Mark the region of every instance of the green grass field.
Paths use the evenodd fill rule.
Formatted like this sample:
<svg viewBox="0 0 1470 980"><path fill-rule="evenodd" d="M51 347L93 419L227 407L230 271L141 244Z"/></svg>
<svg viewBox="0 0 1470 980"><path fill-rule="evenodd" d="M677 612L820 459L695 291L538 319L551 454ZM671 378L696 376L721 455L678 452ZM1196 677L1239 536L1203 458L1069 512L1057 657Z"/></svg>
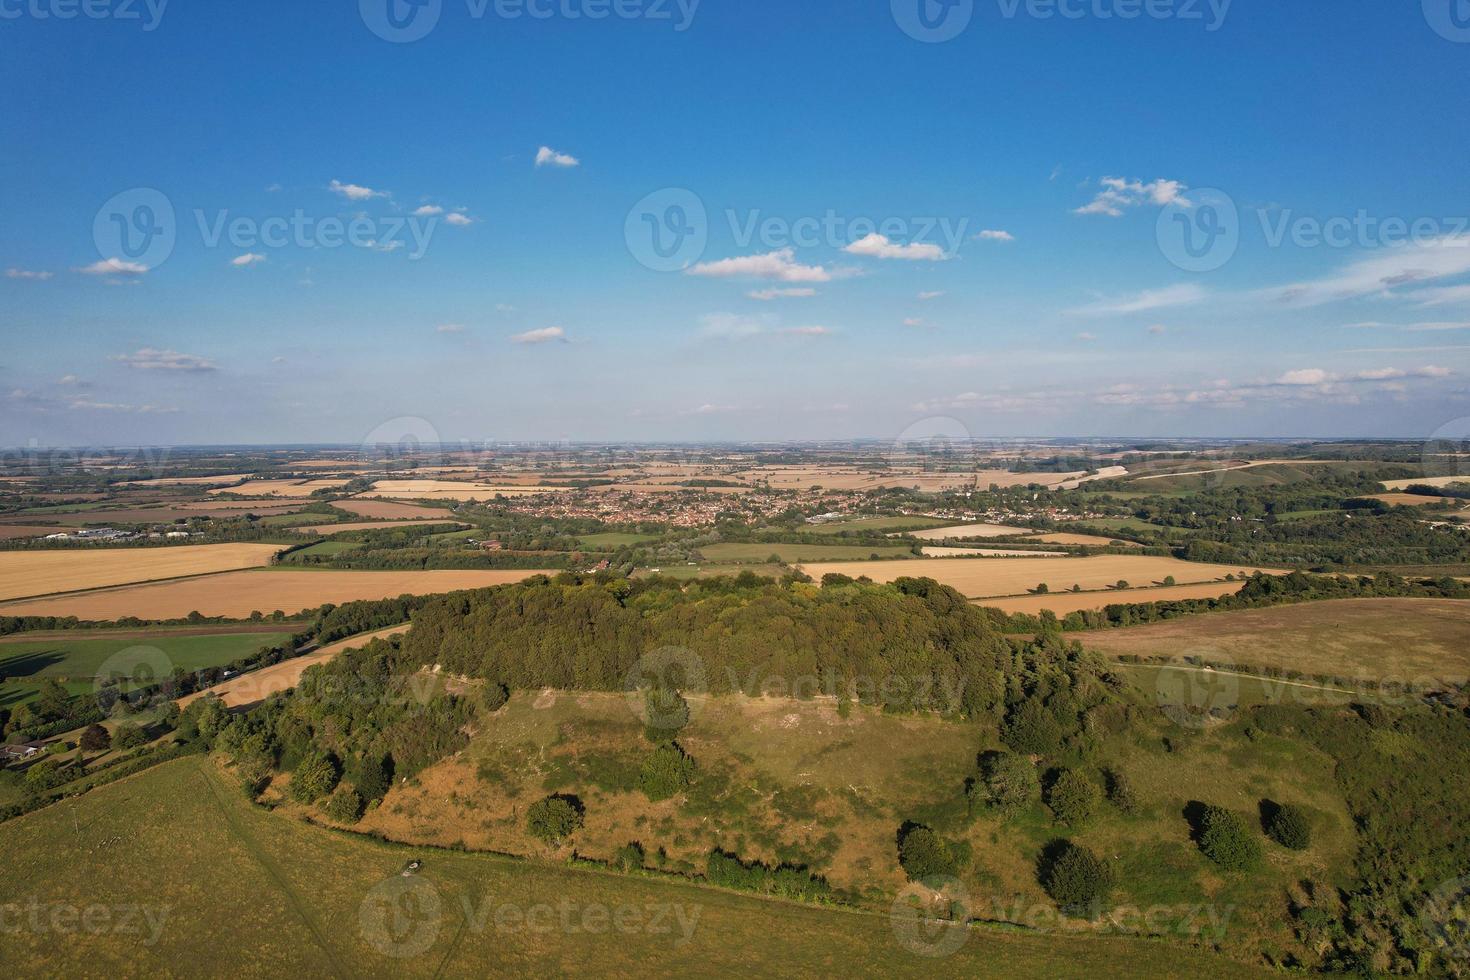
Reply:
<svg viewBox="0 0 1470 980"><path fill-rule="evenodd" d="M721 543L700 548L705 560L712 563L765 563L773 556L786 563L814 561L866 560L874 556L883 559L914 557L908 546L869 546L802 544Z"/></svg>
<svg viewBox="0 0 1470 980"><path fill-rule="evenodd" d="M958 951L942 959L917 955L902 942L889 916L782 903L675 882L465 853L416 850L320 829L250 805L236 783L202 759L188 757L0 826L8 873L0 878L0 906L9 916L0 936L0 959L12 976L124 976L228 973L233 976L482 977L487 975L710 976L735 972L808 978L858 971L866 975L1042 978L1113 975L1234 978L1263 974L1211 954L1133 938L971 930ZM405 879L398 872L414 857L425 862L420 875Z"/></svg>
<svg viewBox="0 0 1470 980"><path fill-rule="evenodd" d="M270 515L261 518L261 524L272 527L290 527L331 524L336 516L332 514L308 513L297 513Z"/></svg>
<svg viewBox="0 0 1470 980"><path fill-rule="evenodd" d="M581 545L588 549L600 551L611 551L625 547L630 547L659 540L659 536L644 534L617 532L606 532L595 534L584 535L579 538Z"/></svg>
<svg viewBox="0 0 1470 980"><path fill-rule="evenodd" d="M362 543L327 540L319 542L306 548L293 552L284 559L282 564L299 562L306 557L329 557L352 551L358 550L366 546Z"/></svg>
<svg viewBox="0 0 1470 980"><path fill-rule="evenodd" d="M35 640L8 640L0 645L0 706L12 707L31 698L47 678L63 679L64 686L75 693L91 690L97 673L106 665L109 673L128 674L143 664L156 675L163 666L165 675L176 666L189 670L222 665L257 652L261 647L289 643L292 634L288 631L273 633L250 632L189 636L169 635L168 631L140 630L133 634L115 630L100 638L88 638L88 634L55 635Z"/></svg>

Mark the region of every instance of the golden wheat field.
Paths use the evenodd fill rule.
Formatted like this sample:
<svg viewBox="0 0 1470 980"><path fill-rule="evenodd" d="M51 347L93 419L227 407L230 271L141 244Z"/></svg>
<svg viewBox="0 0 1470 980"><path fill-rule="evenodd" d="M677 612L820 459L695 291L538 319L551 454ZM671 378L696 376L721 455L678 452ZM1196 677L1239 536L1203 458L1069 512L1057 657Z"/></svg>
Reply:
<svg viewBox="0 0 1470 980"><path fill-rule="evenodd" d="M266 565L281 548L277 545L236 543L211 545L121 549L80 548L60 550L0 552L0 599L14 599L245 569Z"/></svg>
<svg viewBox="0 0 1470 980"><path fill-rule="evenodd" d="M1388 492L1401 491L1412 485L1424 485L1442 488L1457 483L1470 484L1470 473L1456 475L1425 477L1410 479L1386 481L1382 484Z"/></svg>
<svg viewBox="0 0 1470 980"><path fill-rule="evenodd" d="M1236 593L1244 587L1244 581L1230 582L1213 582L1170 587L1154 587L1074 593L1057 593L974 600L976 604L1010 613L1036 614L1048 609L1060 617L1075 611L1099 610L1111 604L1125 603L1140 603L1175 600L1217 598Z"/></svg>
<svg viewBox="0 0 1470 980"><path fill-rule="evenodd" d="M300 480L251 480L237 486L216 488L208 492L215 495L227 493L245 496L271 496L289 498L305 498L320 490L338 489L350 482L344 479Z"/></svg>
<svg viewBox="0 0 1470 980"><path fill-rule="evenodd" d="M181 699L179 703L181 708L204 696L219 696L229 709L256 704L275 694L295 688L308 668L328 662L347 649L361 649L376 639L385 639L406 633L410 626L406 624L352 637L323 647L312 653L241 675L216 686Z"/></svg>
<svg viewBox="0 0 1470 980"><path fill-rule="evenodd" d="M1100 536L1074 533L1050 533L1030 536L1025 540L1032 542L1102 547L1116 544L1127 547L1143 547L1135 542L1121 541Z"/></svg>
<svg viewBox="0 0 1470 980"><path fill-rule="evenodd" d="M333 502L333 507L371 520L395 521L409 519L447 517L452 513L448 509L428 507L392 501L371 499L352 499Z"/></svg>
<svg viewBox="0 0 1470 980"><path fill-rule="evenodd" d="M235 571L187 581L131 586L75 595L0 604L0 615L75 616L85 620L108 621L130 616L148 619L181 618L196 610L204 615L243 618L256 611L268 614L277 610L293 613L323 605L410 595L427 595L513 583L544 572L517 570L409 571Z"/></svg>
<svg viewBox="0 0 1470 980"><path fill-rule="evenodd" d="M981 557L1018 557L1022 558L1051 557L1065 557L1067 553L1051 551L1032 551L998 548L925 546L921 549L925 557L936 558Z"/></svg>
<svg viewBox="0 0 1470 980"><path fill-rule="evenodd" d="M1083 590L1101 590L1124 580L1136 588L1160 584L1171 575L1177 582L1187 584L1221 580L1228 574L1247 575L1255 569L1181 561L1173 558L1126 555L1103 555L1083 558L996 558L917 559L898 562L863 561L803 564L800 568L817 580L832 573L855 577L866 576L878 582L891 582L900 577L929 577L952 587L969 598L1023 595L1044 582L1052 592L1063 592L1079 584Z"/></svg>
<svg viewBox="0 0 1470 980"><path fill-rule="evenodd" d="M958 525L905 532L889 536L907 536L925 540L939 541L951 538L960 539L1019 536L1028 534L1031 529L993 524L977 523L973 524Z"/></svg>

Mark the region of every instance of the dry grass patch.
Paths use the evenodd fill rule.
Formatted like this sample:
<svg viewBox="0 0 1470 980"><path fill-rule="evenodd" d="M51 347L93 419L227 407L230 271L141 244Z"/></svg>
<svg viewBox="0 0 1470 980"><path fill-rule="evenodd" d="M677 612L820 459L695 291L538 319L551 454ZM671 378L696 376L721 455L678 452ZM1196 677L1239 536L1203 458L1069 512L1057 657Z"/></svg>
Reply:
<svg viewBox="0 0 1470 980"><path fill-rule="evenodd" d="M423 518L428 519L451 516L451 511L443 508L436 508L392 501L358 498L333 502L332 507L372 520L393 521Z"/></svg>
<svg viewBox="0 0 1470 980"><path fill-rule="evenodd" d="M338 489L350 482L344 479L300 480L253 480L237 486L219 488L208 491L211 495L227 493L249 496L300 498L308 497L320 490Z"/></svg>
<svg viewBox="0 0 1470 980"><path fill-rule="evenodd" d="M1206 583L1178 586L1077 593L1070 592L975 600L976 604L1010 613L1038 614L1044 610L1049 610L1062 617L1072 612L1100 610L1109 605L1192 599L1218 598L1239 592L1245 585L1244 581Z"/></svg>

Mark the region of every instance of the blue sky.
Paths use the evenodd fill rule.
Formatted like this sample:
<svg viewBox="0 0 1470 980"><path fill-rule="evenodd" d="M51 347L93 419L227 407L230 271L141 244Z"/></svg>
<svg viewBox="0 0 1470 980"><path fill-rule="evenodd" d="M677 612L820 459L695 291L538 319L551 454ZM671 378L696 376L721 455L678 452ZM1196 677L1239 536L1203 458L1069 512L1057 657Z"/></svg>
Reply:
<svg viewBox="0 0 1470 980"><path fill-rule="evenodd" d="M440 0L438 20L422 40L384 40L386 1L242 5L92 1L99 17L58 18L68 0L0 0L0 445L355 441L410 417L447 440L892 438L931 418L952 418L975 435L1427 435L1470 415L1470 104L1457 96L1470 69L1470 38L1449 17L1451 1L982 0L941 8L935 0L890 3L620 0L627 15L593 19L599 0L536 0L547 17L507 16L523 7ZM665 267L651 252L648 221L695 231ZM906 34L919 3L952 40L932 42ZM354 242L337 246L333 228L360 223Z"/></svg>

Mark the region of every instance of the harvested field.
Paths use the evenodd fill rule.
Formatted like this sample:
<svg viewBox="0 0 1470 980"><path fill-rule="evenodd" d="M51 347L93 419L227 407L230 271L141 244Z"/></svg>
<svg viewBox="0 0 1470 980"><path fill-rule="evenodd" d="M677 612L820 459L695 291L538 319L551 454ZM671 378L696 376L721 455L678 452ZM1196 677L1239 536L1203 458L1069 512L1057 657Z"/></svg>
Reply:
<svg viewBox="0 0 1470 980"><path fill-rule="evenodd" d="M272 695L295 688L308 668L330 661L345 650L362 648L375 639L384 639L406 633L410 625L405 624L355 636L321 648L317 651L245 674L206 690L180 699L181 708L202 697L219 696L227 707L233 708L260 703Z"/></svg>
<svg viewBox="0 0 1470 980"><path fill-rule="evenodd" d="M1135 542L1117 540L1099 536L1073 533L1051 533L1029 536L1025 539L1029 542L1100 547L1115 545L1130 547L1143 547Z"/></svg>
<svg viewBox="0 0 1470 980"><path fill-rule="evenodd" d="M371 499L353 498L355 499L336 501L331 505L336 508L372 520L392 521L423 518L429 519L448 515L452 512L445 508L435 508L399 502Z"/></svg>
<svg viewBox="0 0 1470 980"><path fill-rule="evenodd" d="M1384 481L1382 485L1390 492L1401 491L1412 485L1423 485L1435 487L1444 487L1458 483L1470 486L1470 474L1426 477L1402 480Z"/></svg>
<svg viewBox="0 0 1470 980"><path fill-rule="evenodd" d="M1320 601L1273 608L1224 612L1123 629L1088 632L1082 640L1087 647L1112 655L1128 654L1177 660L1193 655L1211 662L1231 662L1248 667L1293 670L1320 676L1391 678L1462 682L1470 678L1470 602L1459 600L1383 598Z"/></svg>
<svg viewBox="0 0 1470 980"><path fill-rule="evenodd" d="M1080 585L1086 591L1100 590L1124 580L1138 587L1160 584L1167 576L1186 584L1221 580L1228 574L1247 575L1252 571L1233 566L1188 562L1171 558L1124 555L1106 555L1082 558L918 559L902 562L841 562L802 565L803 571L819 580L829 572L856 577L865 575L878 582L890 582L899 577L928 577L950 586L970 598L1023 595L1043 582L1055 593Z"/></svg>
<svg viewBox="0 0 1470 980"><path fill-rule="evenodd" d="M976 523L977 524L954 525L906 532L907 536L925 540L965 539L1016 536L1031 534L1030 528L1017 527L994 524Z"/></svg>
<svg viewBox="0 0 1470 980"><path fill-rule="evenodd" d="M179 478L161 478L126 482L119 485L133 487L197 486L224 486L241 482L250 479L251 473L229 475Z"/></svg>
<svg viewBox="0 0 1470 980"><path fill-rule="evenodd" d="M999 548L974 548L958 547L926 546L921 549L926 557L939 558L982 557L1066 557L1066 552L1016 550Z"/></svg>
<svg viewBox="0 0 1470 980"><path fill-rule="evenodd" d="M257 567L267 564L280 549L277 545L240 543L234 544L126 549L100 549L86 548L46 551L22 551L0 552L0 599L15 599L200 575Z"/></svg>
<svg viewBox="0 0 1470 980"><path fill-rule="evenodd" d="M132 586L77 595L0 604L0 615L74 615L87 620L113 620L128 616L150 619L182 618L195 610L206 616L246 617L256 610L268 614L276 610L294 613L328 603L338 604L359 600L373 600L404 595L425 595L488 587L519 581L544 572L513 570L415 571L239 571L179 582Z"/></svg>
<svg viewBox="0 0 1470 980"><path fill-rule="evenodd" d="M305 498L322 489L335 489L346 485L349 481L344 479L300 480L253 480L238 486L209 490L211 494L231 493L243 496L272 496L292 498Z"/></svg>
<svg viewBox="0 0 1470 980"><path fill-rule="evenodd" d="M402 527L442 525L451 524L461 527L469 527L464 522L456 521L447 516L442 520L431 520L427 519L398 521L382 521L372 522L329 524L295 527L291 529L302 534L326 536L351 531L381 530Z"/></svg>
<svg viewBox="0 0 1470 980"><path fill-rule="evenodd" d="M1061 593L975 600L976 604L1010 613L1038 614L1043 610L1050 610L1060 617L1072 612L1099 610L1109 605L1192 599L1217 598L1239 592L1244 586L1244 581L1196 584L1170 587L1156 587L1076 593Z"/></svg>
<svg viewBox="0 0 1470 980"><path fill-rule="evenodd" d="M539 494L568 492L570 488L554 487L500 486L477 483L433 480L388 480L375 483L371 492L378 496L424 499L436 499L470 501L480 501L491 500L498 496L523 496Z"/></svg>
<svg viewBox="0 0 1470 980"><path fill-rule="evenodd" d="M1453 506L1464 503L1451 498L1414 494L1392 492L1374 495L1369 498L1381 501L1392 506L1425 506L1439 504L1449 504Z"/></svg>

